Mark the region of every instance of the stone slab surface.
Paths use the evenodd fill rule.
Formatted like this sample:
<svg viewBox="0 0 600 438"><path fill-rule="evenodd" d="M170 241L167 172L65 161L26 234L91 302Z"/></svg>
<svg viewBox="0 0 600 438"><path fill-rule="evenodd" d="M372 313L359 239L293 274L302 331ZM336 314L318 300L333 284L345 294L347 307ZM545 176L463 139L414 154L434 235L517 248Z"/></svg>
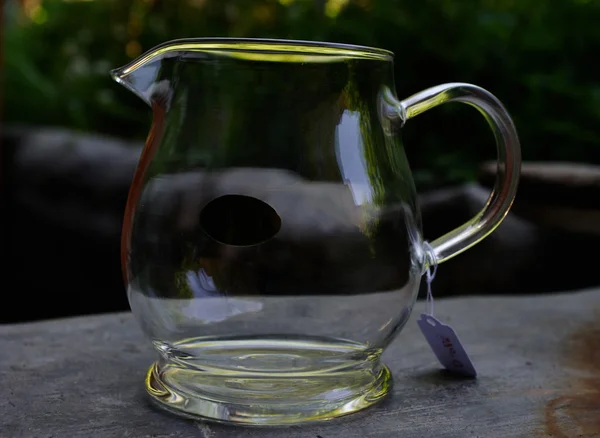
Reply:
<svg viewBox="0 0 600 438"><path fill-rule="evenodd" d="M383 355L395 378L393 393L385 402L368 410L329 423L283 428L248 428L225 426L179 419L149 405L142 386L145 372L155 356L130 314L126 313L0 326L0 437L148 437L256 438L261 437L318 438L433 437L452 438L475 437L600 437L600 289L544 296L499 298L443 298L436 302L436 316L457 331L479 372L477 380L458 379L443 372L418 329L416 319L424 307L419 302L406 328Z"/></svg>

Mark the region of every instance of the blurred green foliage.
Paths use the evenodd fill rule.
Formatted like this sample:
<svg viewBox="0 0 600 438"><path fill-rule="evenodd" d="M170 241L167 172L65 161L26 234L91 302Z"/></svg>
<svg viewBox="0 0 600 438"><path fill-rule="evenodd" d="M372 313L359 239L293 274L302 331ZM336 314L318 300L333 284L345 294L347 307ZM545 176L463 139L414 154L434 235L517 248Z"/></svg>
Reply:
<svg viewBox="0 0 600 438"><path fill-rule="evenodd" d="M513 117L520 134L525 159L578 161L600 163L600 73L595 59L600 50L600 0L525 1L509 0L427 0L402 2L391 0L102 0L93 1L24 0L5 3L5 117L7 122L61 126L131 138L144 138L149 128L150 112L143 102L117 85L108 76L109 69L123 65L141 53L166 40L183 37L220 36L288 38L352 43L386 48L396 53L396 88L401 98L438 83L458 81L475 83L489 90L501 99ZM471 109L448 105L409 122L403 136L419 189L471 179L480 160L494 158L491 134L480 115Z"/></svg>

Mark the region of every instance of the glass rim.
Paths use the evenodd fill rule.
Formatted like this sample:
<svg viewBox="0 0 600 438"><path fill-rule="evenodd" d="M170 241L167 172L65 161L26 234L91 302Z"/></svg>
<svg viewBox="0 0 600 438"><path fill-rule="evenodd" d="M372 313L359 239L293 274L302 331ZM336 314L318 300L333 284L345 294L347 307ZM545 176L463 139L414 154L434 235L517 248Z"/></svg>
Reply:
<svg viewBox="0 0 600 438"><path fill-rule="evenodd" d="M383 49L366 46L342 43L302 40L259 38L213 37L201 37L197 38L187 38L170 40L158 45L142 54L130 64L138 64L141 59L149 60L169 56L175 52L180 56L182 52L209 52L227 54L249 55L237 57L252 60L260 60L308 62L314 61L318 58L325 59L335 58L384 60L391 61L394 57L393 52Z"/></svg>
<svg viewBox="0 0 600 438"><path fill-rule="evenodd" d="M394 54L390 51L373 47L341 43L301 40L258 38L213 37L203 37L169 40L143 53L122 67L110 71L111 77L118 82L125 85L139 95L125 78L146 65L168 58L195 58L202 54L214 54L240 60L255 62L292 63L303 64L336 62L350 60L364 60L393 62Z"/></svg>
<svg viewBox="0 0 600 438"><path fill-rule="evenodd" d="M220 46L215 48L226 50L252 51L265 52L292 52L303 53L311 55L351 55L347 52L354 52L358 55L365 54L389 58L394 56L393 52L388 50L369 46L323 41L265 38L211 37L198 37L194 38L184 38L167 41L151 49L150 52L161 49L176 48L181 45L190 46L200 48L214 46Z"/></svg>

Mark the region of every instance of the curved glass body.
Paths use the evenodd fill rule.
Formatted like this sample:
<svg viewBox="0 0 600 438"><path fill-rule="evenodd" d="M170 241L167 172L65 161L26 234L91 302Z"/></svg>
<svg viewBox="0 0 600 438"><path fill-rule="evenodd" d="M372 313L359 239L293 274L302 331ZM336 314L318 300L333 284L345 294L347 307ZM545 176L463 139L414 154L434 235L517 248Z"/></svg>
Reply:
<svg viewBox="0 0 600 438"><path fill-rule="evenodd" d="M421 275L426 265L414 185L398 132L404 119L400 102L389 102L394 93L392 54L382 50L332 44L262 40L201 39L170 42L153 50L124 68L113 71L113 76L151 105L155 117L130 192L123 228L123 266L132 310L161 357L149 371L146 388L156 402L173 411L217 420L255 424L284 424L330 418L361 409L383 398L390 386L390 374L378 359L406 322L416 298Z"/></svg>

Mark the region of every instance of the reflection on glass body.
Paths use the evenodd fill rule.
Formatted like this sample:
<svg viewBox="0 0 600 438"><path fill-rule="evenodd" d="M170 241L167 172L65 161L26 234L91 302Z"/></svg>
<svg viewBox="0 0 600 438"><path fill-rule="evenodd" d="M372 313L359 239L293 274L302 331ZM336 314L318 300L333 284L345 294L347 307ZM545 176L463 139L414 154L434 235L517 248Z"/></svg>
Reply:
<svg viewBox="0 0 600 438"><path fill-rule="evenodd" d="M131 308L162 357L148 379L149 392L169 407L224 420L239 421L244 415L259 423L288 422L338 415L371 403L387 392L389 373L379 362L379 356L406 322L415 299L422 270L420 221L415 204L415 189L396 127L382 115L381 92L394 89L392 60L385 51L351 50L312 47L264 45L257 51L239 44L173 48L147 57L114 75L151 105L154 113L153 125L132 186L124 224L123 256ZM194 399L195 392L216 401L211 405ZM187 406L176 403L187 394ZM249 403L260 407L259 412L247 408ZM362 390L364 400L356 401Z"/></svg>
<svg viewBox="0 0 600 438"><path fill-rule="evenodd" d="M143 177L139 184L127 257L132 305L147 306L140 314L144 327L153 338L172 343L191 336L233 336L298 334L348 339L381 349L397 328L403 309L411 304L422 269L412 250L418 238L414 188L399 137L385 132L379 117L378 95L383 86L393 87L391 63L386 60L322 56L310 63L241 59L233 53L222 54L202 51L169 57L136 73L150 84L146 92L156 112L152 132L142 161ZM229 207L213 212L212 230L202 225L203 210L213 199L234 194L255 198L271 206L281 223L268 234L272 213L259 208L245 208L233 199ZM214 235L247 227L244 222L263 223L267 234L252 236L253 229L246 229L247 241L215 239ZM384 299L388 305L368 314L368 309ZM302 309L298 316L290 315L288 307ZM325 312L331 325L327 330L322 325ZM294 318L308 325L300 329ZM235 328L243 320L243 328Z"/></svg>

